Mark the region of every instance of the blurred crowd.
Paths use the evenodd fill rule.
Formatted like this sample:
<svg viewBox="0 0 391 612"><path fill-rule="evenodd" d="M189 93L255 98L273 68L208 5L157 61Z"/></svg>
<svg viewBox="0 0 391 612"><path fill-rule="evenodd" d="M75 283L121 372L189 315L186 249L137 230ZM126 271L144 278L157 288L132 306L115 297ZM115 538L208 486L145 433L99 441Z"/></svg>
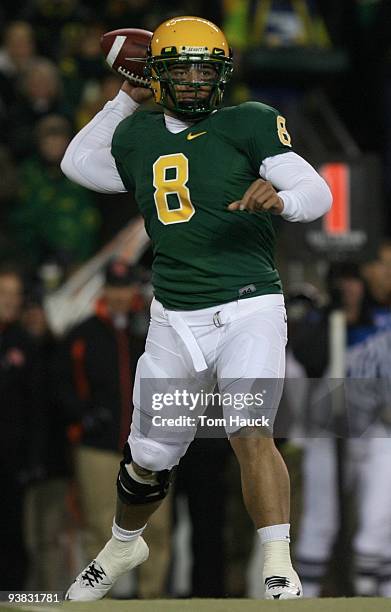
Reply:
<svg viewBox="0 0 391 612"><path fill-rule="evenodd" d="M68 181L58 166L71 137L118 91L122 81L105 66L98 41L105 31L123 27L155 28L162 20L177 13L207 16L226 28L242 68L250 45L311 47L316 49L347 48L354 65L343 87L358 87L353 111L343 90L331 87L329 92L361 147L381 153L386 168L389 161L388 116L374 82L389 95L389 41L379 23L387 24L387 3L380 0L276 3L303 7L307 28L300 29L291 14L285 26L276 19L268 31L262 25L266 2L245 0L198 1L104 0L27 0L19 7L5 0L0 7L0 395L0 482L5 493L0 509L0 540L7 555L0 553L0 590L22 589L61 590L107 539L113 515L116 472L129 426L133 372L144 345L150 296L147 272L120 259L110 261L104 272L104 289L93 314L58 338L53 332L44 306L45 296L100 250L138 212L131 194L112 196L90 192ZM391 333L391 242L381 240L374 260L334 264L317 285L286 286L289 326L288 379L296 379L292 390L287 385L281 412L293 415L277 440L292 472L294 536L299 567L308 594L391 594L391 502L385 494L391 490L390 474L384 469L391 454L389 396L379 398L363 426L373 443L338 444L334 426L313 409L319 380L328 376L330 357L330 312L343 310L347 324L346 350L354 353L361 346L368 362L379 364L371 379L391 376L382 366L391 362L387 339ZM226 439L196 439L180 466L173 493L156 513L148 528L151 557L133 581L118 586L118 596L156 597L170 595L206 597L245 596L250 592L248 569L254 550L253 530L240 498L240 478ZM254 91L260 94L260 84L237 78L228 96L239 101ZM187 582L179 584L184 547L192 561ZM281 97L281 84L268 80L268 96ZM361 72L373 59L386 58L374 71ZM373 110L373 119L356 121L368 104ZM184 515L190 526L187 547L183 544ZM357 26L346 36L345 19ZM385 202L391 192L385 171Z"/></svg>

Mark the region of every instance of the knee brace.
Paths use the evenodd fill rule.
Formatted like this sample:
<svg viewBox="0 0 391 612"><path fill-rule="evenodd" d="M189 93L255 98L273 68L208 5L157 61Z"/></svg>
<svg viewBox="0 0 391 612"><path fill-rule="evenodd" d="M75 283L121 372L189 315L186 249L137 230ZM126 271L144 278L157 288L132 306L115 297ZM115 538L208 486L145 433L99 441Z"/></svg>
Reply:
<svg viewBox="0 0 391 612"><path fill-rule="evenodd" d="M173 475L174 469L156 472L156 484L141 483L136 481L129 473L126 468L132 461L131 451L127 442L124 449L124 458L121 462L117 480L117 490L120 500L127 505L138 505L156 502L165 498L168 492Z"/></svg>

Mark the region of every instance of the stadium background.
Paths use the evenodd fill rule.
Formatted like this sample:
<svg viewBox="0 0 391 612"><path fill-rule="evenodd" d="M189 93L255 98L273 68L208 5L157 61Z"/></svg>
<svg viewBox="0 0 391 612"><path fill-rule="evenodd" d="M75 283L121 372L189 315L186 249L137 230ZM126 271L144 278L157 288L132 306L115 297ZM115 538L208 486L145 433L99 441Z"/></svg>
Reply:
<svg viewBox="0 0 391 612"><path fill-rule="evenodd" d="M68 140L118 91L121 81L104 66L99 46L101 33L124 26L152 29L167 17L179 14L203 15L222 26L234 49L236 70L225 99L227 105L255 98L278 108L287 118L295 149L317 167L332 187L335 205L327 218L308 226L276 222L278 237L277 259L291 313L292 339L309 311L323 314L346 305L337 293L333 275L363 281L369 306L382 320L381 329L388 328L391 300L390 133L390 3L382 0L305 1L223 0L219 2L126 0L89 1L65 0L26 0L21 7L5 0L0 7L2 46L0 50L0 275L15 270L23 272L25 300L17 319L50 360L72 325L90 313L103 285L102 269L113 255L139 264L144 304L150 297L149 274L151 254L131 195L99 195L71 185L57 167ZM77 424L65 424L46 411L40 423L44 436L41 456L34 459L33 470L22 461L17 471L17 493L23 497L24 518L19 521L20 557L12 588L63 589L83 560L83 521L71 460L77 440ZM210 581L196 580L191 569L194 547L186 499L194 493L178 488L173 515L173 547L161 596L260 596L255 567L258 553L240 501L238 474L223 447L219 450L224 475L216 481L227 509L220 550L226 550L218 579L214 580L215 559L206 566ZM336 527L343 532L322 582L323 595L353 595L351 540L357 513L357 494L340 501ZM302 432L299 426L284 434L281 448L291 468L293 485L293 534L296 538L302 517L303 445L296 443ZM64 509L59 526L45 531L45 498L54 480L60 484L58 502ZM215 456L215 448L195 447L193 462L183 468L191 473L201 456L205 475ZM45 567L54 549L61 550L61 561L51 574ZM3 416L0 442L10 438L7 416ZM10 504L0 511L2 527L9 525ZM135 578L117 596L136 594ZM145 327L145 307L137 312L140 334ZM340 469L346 451L341 444L335 451ZM309 374L304 355L301 365L308 376L319 377L321 370ZM11 565L2 546L0 567ZM2 470L2 489L7 486L9 476ZM62 413L53 397L50 411ZM230 527L240 525L241 537ZM334 483L341 494L341 478ZM199 503L207 508L209 497ZM3 415L8 409L5 395Z"/></svg>

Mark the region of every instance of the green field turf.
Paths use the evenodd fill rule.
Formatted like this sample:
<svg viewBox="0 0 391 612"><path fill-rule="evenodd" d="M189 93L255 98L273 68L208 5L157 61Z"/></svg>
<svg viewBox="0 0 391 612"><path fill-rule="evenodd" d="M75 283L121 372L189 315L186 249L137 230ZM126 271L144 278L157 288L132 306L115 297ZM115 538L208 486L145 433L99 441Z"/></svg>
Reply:
<svg viewBox="0 0 391 612"><path fill-rule="evenodd" d="M273 611L278 612L391 612L391 603L390 599L372 598L326 598L324 599L305 599L285 602L242 599L217 599L165 600L136 601L132 600L122 601L106 599L102 601L87 603L74 603L68 602L58 605L38 604L21 606L7 605L0 605L0 612L20 611L39 612L96 612L264 612Z"/></svg>

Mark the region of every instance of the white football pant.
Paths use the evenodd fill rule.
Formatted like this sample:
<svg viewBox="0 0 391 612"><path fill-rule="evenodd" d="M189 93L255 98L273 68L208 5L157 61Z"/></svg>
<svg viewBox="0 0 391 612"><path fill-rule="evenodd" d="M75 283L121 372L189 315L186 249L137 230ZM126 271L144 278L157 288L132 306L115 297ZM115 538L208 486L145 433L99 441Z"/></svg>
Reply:
<svg viewBox="0 0 391 612"><path fill-rule="evenodd" d="M222 401L223 419L227 434L231 435L243 426L242 418L251 426L251 419L264 417L265 430L271 435L272 425L282 392L285 369L285 348L287 340L286 314L283 297L280 293L244 299L209 308L190 311L170 311L154 298L151 306L151 320L144 353L138 362L133 397L134 408L131 430L128 440L134 461L142 467L155 471L169 469L178 464L195 435L199 419L206 409L205 395L212 392L217 382ZM177 419L175 425L163 423L163 419Z"/></svg>

